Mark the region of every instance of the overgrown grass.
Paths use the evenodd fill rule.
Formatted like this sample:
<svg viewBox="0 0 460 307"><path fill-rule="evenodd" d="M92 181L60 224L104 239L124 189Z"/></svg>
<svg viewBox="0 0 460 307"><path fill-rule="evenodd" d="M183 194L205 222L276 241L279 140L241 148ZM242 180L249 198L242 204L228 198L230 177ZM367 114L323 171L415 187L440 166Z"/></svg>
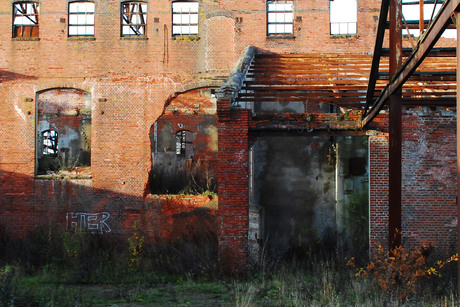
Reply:
<svg viewBox="0 0 460 307"><path fill-rule="evenodd" d="M38 230L24 241L16 242L4 239L3 242L10 242L0 252L0 306L104 306L111 305L190 306L457 306L455 263L447 263L434 275L425 274L416 280L417 285L403 297L397 295L397 289L389 291L378 286L372 274L365 276L358 274L360 268L368 268L365 259L354 267L347 266L348 259L337 251L310 253L306 256L298 256L275 266L263 264L250 270L249 278L242 280L232 279L221 274L217 265L217 242L214 235L197 235L172 242L146 242L137 228L130 240L122 240L112 236L93 235L88 233L48 231ZM427 268L437 263L439 256L432 258L426 256ZM379 275L397 282L398 274ZM385 259L389 254L382 253L382 263L393 263ZM420 266L416 269L424 272L425 268Z"/></svg>

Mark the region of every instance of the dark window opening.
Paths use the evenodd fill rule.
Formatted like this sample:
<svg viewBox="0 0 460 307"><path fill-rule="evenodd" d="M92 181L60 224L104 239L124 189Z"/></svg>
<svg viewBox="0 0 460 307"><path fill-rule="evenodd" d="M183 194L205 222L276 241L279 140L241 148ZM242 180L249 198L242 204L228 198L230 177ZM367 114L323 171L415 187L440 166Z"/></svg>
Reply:
<svg viewBox="0 0 460 307"><path fill-rule="evenodd" d="M76 89L64 88L66 89L52 89L39 93L37 97L36 154L36 175L41 176L46 176L47 179L55 179L70 178L87 179L91 178L91 100L89 93Z"/></svg>
<svg viewBox="0 0 460 307"><path fill-rule="evenodd" d="M122 36L129 35L146 35L146 24L147 4L143 3L135 2L127 2L122 4Z"/></svg>
<svg viewBox="0 0 460 307"><path fill-rule="evenodd" d="M18 3L13 3L13 37L39 37L39 4L35 2L22 2Z"/></svg>
<svg viewBox="0 0 460 307"><path fill-rule="evenodd" d="M176 155L188 158L193 158L193 140L194 136L193 135L190 131L183 130L176 132Z"/></svg>
<svg viewBox="0 0 460 307"><path fill-rule="evenodd" d="M367 162L366 158L362 157L354 157L349 159L349 175L352 176L364 176L366 173L366 166Z"/></svg>

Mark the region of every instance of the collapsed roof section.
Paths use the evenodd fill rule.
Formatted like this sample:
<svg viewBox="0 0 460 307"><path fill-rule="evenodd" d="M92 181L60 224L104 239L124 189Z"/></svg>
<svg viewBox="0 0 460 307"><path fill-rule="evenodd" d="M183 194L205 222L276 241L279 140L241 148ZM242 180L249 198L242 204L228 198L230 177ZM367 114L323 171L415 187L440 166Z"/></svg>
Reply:
<svg viewBox="0 0 460 307"><path fill-rule="evenodd" d="M232 108L240 108L251 109L254 114L263 113L308 113L312 110L323 112L334 112L339 108L343 111L348 109L365 110L366 106L366 96L372 64L372 56L364 54L360 55L334 54L283 54L265 53L250 45L244 52L224 86L218 91L218 96L229 98ZM455 105L456 89L455 71L456 67L455 49L433 49L429 56L417 69L403 86L403 104L410 106L451 106ZM388 50L383 50L376 76L375 85L371 99L376 100L384 91L387 86L389 75Z"/></svg>

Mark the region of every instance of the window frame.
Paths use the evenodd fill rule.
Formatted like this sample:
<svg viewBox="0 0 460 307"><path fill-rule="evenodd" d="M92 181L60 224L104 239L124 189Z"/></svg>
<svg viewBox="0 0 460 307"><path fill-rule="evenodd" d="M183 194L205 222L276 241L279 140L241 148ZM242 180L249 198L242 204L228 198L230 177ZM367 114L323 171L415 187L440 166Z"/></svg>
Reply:
<svg viewBox="0 0 460 307"><path fill-rule="evenodd" d="M96 3L92 1L73 1L68 3L68 37L94 37L95 35L95 19ZM71 6L75 4L84 4L82 3L89 4L93 4L94 9L92 13L87 11L83 12L71 12ZM86 16L93 15L93 23L81 23L79 22L75 23L71 23L71 16L75 16L74 15L78 16L82 15ZM87 34L85 29L85 34L78 33L78 29L83 27L84 29L88 28L92 28L92 34ZM71 28L76 26L77 34L71 34Z"/></svg>
<svg viewBox="0 0 460 307"><path fill-rule="evenodd" d="M190 158L192 158L194 154L193 151L193 143L194 139L193 134L194 133L189 130L183 129L176 131L175 136L175 152L177 157ZM191 150L192 154L188 156L187 155Z"/></svg>
<svg viewBox="0 0 460 307"><path fill-rule="evenodd" d="M59 147L59 135L58 131L50 129L48 129L41 132L41 139L42 137L41 143L43 148L42 149L42 154L45 155L52 156L56 156L58 155ZM49 143L47 141L51 144L45 144L45 143Z"/></svg>
<svg viewBox="0 0 460 307"><path fill-rule="evenodd" d="M121 37L147 37L147 25L148 5L146 2L140 1L124 1L119 5L121 5L120 14L120 33ZM125 20L125 7L133 4L137 5L138 12L134 14L131 14L131 16L136 15L141 19L143 19L143 23L128 23L131 20ZM137 31L131 27L138 27L143 28L143 33L124 33L124 28L127 27L134 32ZM145 6L145 12L139 12L139 9L143 6ZM128 22L125 25L124 22L124 21Z"/></svg>
<svg viewBox="0 0 460 307"><path fill-rule="evenodd" d="M40 3L37 1L17 1L12 3L12 38L31 38L31 39L39 37L39 27ZM16 23L16 18L25 18L31 22L31 24L27 23ZM21 11L16 7L19 5L25 5L25 12L21 12L21 14L17 13ZM32 5L32 9L36 11L31 14L27 13L29 5ZM24 37L24 29L30 28L29 35ZM17 35L17 29L21 29L21 35ZM29 16L35 16L35 21L30 18ZM36 29L36 31L33 30Z"/></svg>
<svg viewBox="0 0 460 307"><path fill-rule="evenodd" d="M266 3L266 33L267 37L273 37L294 36L294 0L268 0ZM285 18L288 13L292 14L292 17L288 23L284 18L283 22L270 21L270 14L283 14ZM286 31L282 32L277 32L276 30L273 32L270 31L270 25L283 25L284 29L285 29L287 25L290 25L291 31L289 32ZM270 5L275 5L278 4L291 4L291 10L270 10Z"/></svg>
<svg viewBox="0 0 460 307"><path fill-rule="evenodd" d="M176 0L171 3L171 10L172 32L172 37L189 36L195 36L199 35L199 15L200 5L199 1ZM197 6L196 11L192 12L190 10L188 14L181 12L175 12L174 8L175 4L179 4L180 3L196 3ZM179 15L189 15L189 22L185 23L175 23L175 16ZM182 30L183 27L189 27L189 33L184 33ZM180 27L181 31L175 34L175 27ZM196 16L196 23L191 21L191 16ZM196 27L196 31L192 32L190 31L192 27Z"/></svg>
<svg viewBox="0 0 460 307"><path fill-rule="evenodd" d="M335 1L329 1L329 13L330 17L329 19L330 35L333 36L348 36L346 37L358 35L358 2L357 0L353 0L356 7L355 15L353 16L356 21L333 21L332 19L335 14L335 12L333 15L333 3L331 3ZM346 25L346 31L342 32L342 25ZM332 25L337 25L338 29L338 31L333 31L334 26ZM354 31L350 31L349 28L354 29ZM335 0L338 1L345 1L343 0ZM349 26L352 25L351 27Z"/></svg>

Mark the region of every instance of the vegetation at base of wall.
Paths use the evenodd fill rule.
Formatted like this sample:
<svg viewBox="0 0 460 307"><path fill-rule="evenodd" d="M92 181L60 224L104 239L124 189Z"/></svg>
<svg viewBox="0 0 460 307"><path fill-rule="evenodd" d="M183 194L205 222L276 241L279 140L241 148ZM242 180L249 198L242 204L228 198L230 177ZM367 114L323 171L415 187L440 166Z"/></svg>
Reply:
<svg viewBox="0 0 460 307"><path fill-rule="evenodd" d="M357 268L354 257L348 261L347 265L356 269L355 276L365 279L372 287L386 292L391 296L405 301L410 295L414 295L421 292L426 286L428 281L434 280L438 290L442 283L441 277L444 273L451 274L453 270L452 264L458 262L458 253L445 260L430 261L429 258L434 248L428 244L423 243L422 246L409 250L401 246L395 248L387 251L380 245L369 263L365 266ZM452 276L446 280L452 280ZM448 287L448 284L443 285Z"/></svg>
<svg viewBox="0 0 460 307"><path fill-rule="evenodd" d="M297 254L274 265L264 263L253 267L246 281L222 276L217 265L217 241L215 235L199 233L170 242L147 242L142 234L142 229L136 222L131 236L125 240L109 235L98 235L82 232L66 232L55 229L38 229L23 241L14 241L2 234L0 240L0 306L87 306L117 304L172 306L436 306L457 306L455 259L445 259L438 255L433 247L413 251L413 257L410 252L400 250L397 254L377 253L371 263L365 257L353 259L354 266L347 266L348 258L339 250L322 249L321 245L316 245L317 249L307 254ZM398 289L410 289L405 286L410 279L416 284L404 296L398 295ZM400 278L404 272L409 270L411 265L419 278ZM386 279L386 285L396 284L394 289L380 287L378 279ZM369 267L379 267L378 262L382 264L378 270L380 275L376 279ZM431 268L436 268L436 274L429 274ZM413 267L413 261L424 265ZM396 268L392 258L398 258ZM420 261L420 255L424 255L424 261ZM363 268L368 272L366 277L363 273ZM392 273L386 274L394 267Z"/></svg>
<svg viewBox="0 0 460 307"><path fill-rule="evenodd" d="M166 170L163 165L155 165L150 173L150 189L152 194L179 194L196 195L201 194L212 195L216 195L218 191L217 178L217 164L209 161L199 159L196 161L189 161L189 163L183 164L178 164L174 171Z"/></svg>
<svg viewBox="0 0 460 307"><path fill-rule="evenodd" d="M369 228L369 197L367 193L356 193L349 196L347 201L339 201L343 209L343 216L339 216L343 222L342 228L339 231L338 237L343 238L346 243L347 248L352 252L369 250L368 238Z"/></svg>

